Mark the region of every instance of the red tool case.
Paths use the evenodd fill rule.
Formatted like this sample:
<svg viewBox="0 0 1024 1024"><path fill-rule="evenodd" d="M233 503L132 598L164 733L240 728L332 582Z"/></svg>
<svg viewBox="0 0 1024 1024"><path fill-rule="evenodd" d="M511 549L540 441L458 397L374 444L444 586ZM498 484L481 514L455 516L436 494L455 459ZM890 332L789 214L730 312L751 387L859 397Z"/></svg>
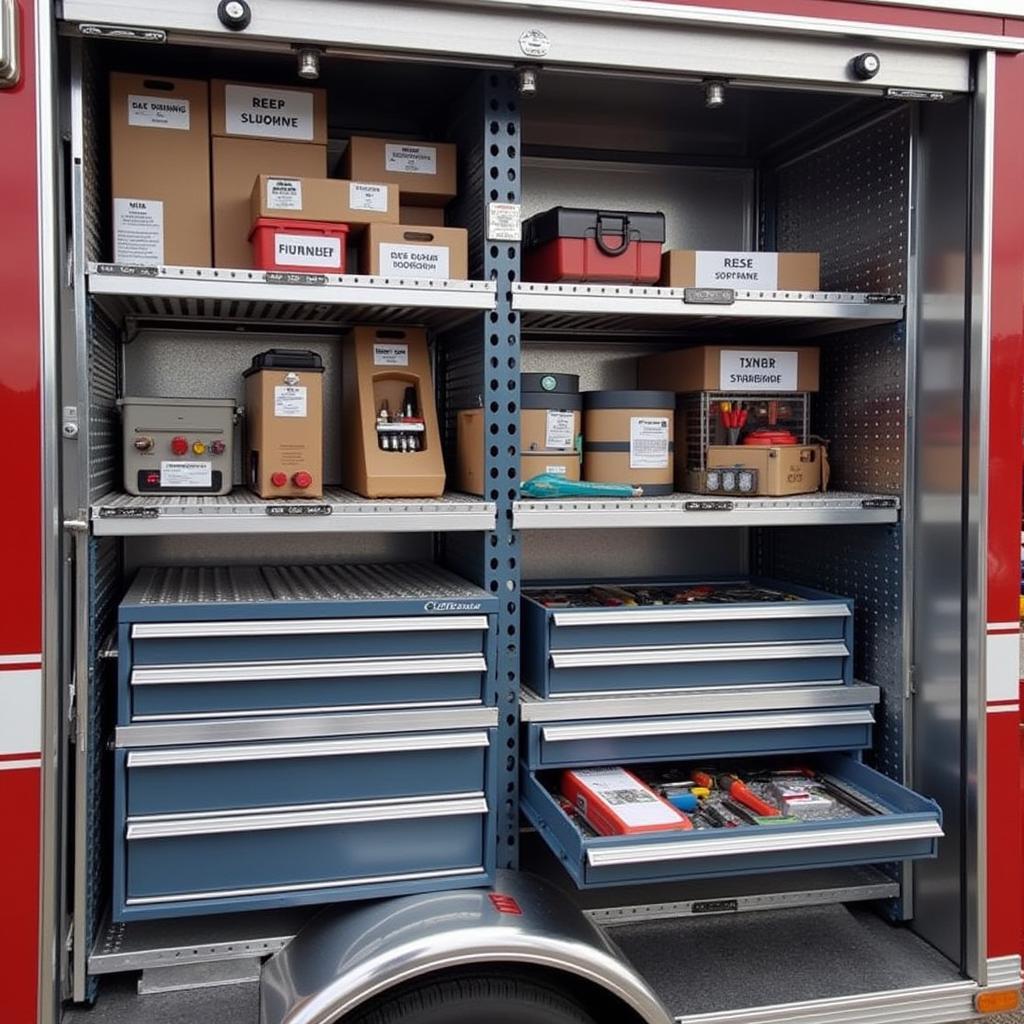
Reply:
<svg viewBox="0 0 1024 1024"><path fill-rule="evenodd" d="M601 835L633 834L671 830L688 830L693 828L689 818L655 793L631 772L616 766L567 770L561 777L561 791L593 829Z"/></svg>
<svg viewBox="0 0 1024 1024"><path fill-rule="evenodd" d="M256 219L249 236L253 253L253 264L257 269L321 273L342 274L346 273L346 247L349 228L348 224L260 217Z"/></svg>
<svg viewBox="0 0 1024 1024"><path fill-rule="evenodd" d="M523 228L524 251L523 268L525 280L539 282L556 282L654 284L660 279L661 253L665 237L665 214L557 207L527 219Z"/></svg>

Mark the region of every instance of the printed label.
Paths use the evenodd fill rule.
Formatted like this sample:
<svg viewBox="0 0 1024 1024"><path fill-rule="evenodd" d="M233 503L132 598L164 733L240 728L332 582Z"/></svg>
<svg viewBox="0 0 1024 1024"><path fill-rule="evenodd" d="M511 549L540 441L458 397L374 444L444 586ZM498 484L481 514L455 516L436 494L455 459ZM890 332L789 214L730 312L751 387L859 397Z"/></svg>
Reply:
<svg viewBox="0 0 1024 1024"><path fill-rule="evenodd" d="M549 465L545 467L545 473L553 475L566 475L567 471L566 467L563 465Z"/></svg>
<svg viewBox="0 0 1024 1024"><path fill-rule="evenodd" d="M398 144L385 144L385 169L390 172L437 175L437 151L436 147Z"/></svg>
<svg viewBox="0 0 1024 1024"><path fill-rule="evenodd" d="M498 241L521 241L521 208L519 204L511 203L490 202L488 208L488 225L487 236L489 240Z"/></svg>
<svg viewBox="0 0 1024 1024"><path fill-rule="evenodd" d="M285 234L275 234L274 261L276 265L310 267L340 270L342 263L342 253L341 240L337 238L308 236Z"/></svg>
<svg viewBox="0 0 1024 1024"><path fill-rule="evenodd" d="M777 291L778 265L778 253L710 251L696 251L695 285L702 288L726 287L742 290Z"/></svg>
<svg viewBox="0 0 1024 1024"><path fill-rule="evenodd" d="M153 127L188 131L190 127L190 101L186 99L139 95L129 95L127 99L128 109L128 122L129 126Z"/></svg>
<svg viewBox="0 0 1024 1024"><path fill-rule="evenodd" d="M375 343L373 352L374 366L408 366L408 345L404 343Z"/></svg>
<svg viewBox="0 0 1024 1024"><path fill-rule="evenodd" d="M275 417L303 418L307 416L307 402L308 388L304 386L288 385L281 385L274 388L274 413Z"/></svg>
<svg viewBox="0 0 1024 1024"><path fill-rule="evenodd" d="M575 773L582 783L590 789L596 798L604 802L627 827L634 828L648 826L680 823L681 816L668 804L660 799L649 789L622 769L617 768L579 770Z"/></svg>
<svg viewBox="0 0 1024 1024"><path fill-rule="evenodd" d="M206 461L187 462L179 461L161 461L160 466L160 486L170 488L199 488L212 486L212 462Z"/></svg>
<svg viewBox="0 0 1024 1024"><path fill-rule="evenodd" d="M418 278L447 279L449 275L449 250L447 246L387 243L379 243L379 262L381 275L397 275Z"/></svg>
<svg viewBox="0 0 1024 1024"><path fill-rule="evenodd" d="M164 263L163 202L155 200L114 198L114 258L117 263L157 266Z"/></svg>
<svg viewBox="0 0 1024 1024"><path fill-rule="evenodd" d="M798 353L794 351L722 351L720 355L720 391L741 391L745 390L791 392L797 390L798 376Z"/></svg>
<svg viewBox="0 0 1024 1024"><path fill-rule="evenodd" d="M667 417L630 417L630 469L660 469L667 468L669 464L669 421Z"/></svg>
<svg viewBox="0 0 1024 1024"><path fill-rule="evenodd" d="M311 92L233 85L225 86L225 134L309 141L314 140L314 98Z"/></svg>
<svg viewBox="0 0 1024 1024"><path fill-rule="evenodd" d="M574 412L566 410L546 410L545 447L549 449L558 449L570 451L574 449Z"/></svg>
<svg viewBox="0 0 1024 1024"><path fill-rule="evenodd" d="M266 185L265 205L268 209L283 210L302 210L303 203L301 179L287 178L267 178Z"/></svg>
<svg viewBox="0 0 1024 1024"><path fill-rule="evenodd" d="M349 205L351 209L374 212L388 213L388 190L386 185L355 182L349 182Z"/></svg>

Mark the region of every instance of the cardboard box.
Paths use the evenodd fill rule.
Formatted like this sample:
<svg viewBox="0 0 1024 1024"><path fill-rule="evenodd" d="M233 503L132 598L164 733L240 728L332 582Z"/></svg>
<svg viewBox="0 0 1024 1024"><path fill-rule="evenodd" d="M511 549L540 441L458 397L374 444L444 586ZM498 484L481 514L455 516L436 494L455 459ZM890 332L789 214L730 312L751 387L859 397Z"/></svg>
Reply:
<svg viewBox="0 0 1024 1024"><path fill-rule="evenodd" d="M638 361L639 386L672 390L676 392L720 391L769 395L773 393L817 392L819 388L819 371L820 351L817 347L757 346L714 346L710 345L677 350L644 357Z"/></svg>
<svg viewBox="0 0 1024 1024"><path fill-rule="evenodd" d="M441 227L445 226L445 211L443 207L409 206L402 204L399 209L399 222L408 225L424 225Z"/></svg>
<svg viewBox="0 0 1024 1024"><path fill-rule="evenodd" d="M252 222L251 197L255 178L261 174L298 178L324 178L326 170L326 146L256 139L215 137L212 141L214 267L250 268L253 264L251 248L248 240Z"/></svg>
<svg viewBox="0 0 1024 1024"><path fill-rule="evenodd" d="M343 156L344 177L354 180L391 182L400 188L403 203L418 206L443 206L457 196L457 177L456 146L450 143L422 142L353 136Z"/></svg>
<svg viewBox="0 0 1024 1024"><path fill-rule="evenodd" d="M214 137L236 137L326 145L327 135L326 91L321 88L308 88L236 82L215 79L210 82L210 131Z"/></svg>
<svg viewBox="0 0 1024 1024"><path fill-rule="evenodd" d="M820 289L820 253L787 252L781 253L677 250L671 250L663 253L661 285L673 287L698 287L731 288L738 290L775 291L779 290L816 291Z"/></svg>
<svg viewBox="0 0 1024 1024"><path fill-rule="evenodd" d="M464 280L468 274L468 232L462 228L441 228L426 226L373 224L367 227L364 239L363 270L365 274L396 277Z"/></svg>
<svg viewBox="0 0 1024 1024"><path fill-rule="evenodd" d="M121 264L211 266L209 119L207 82L114 73L110 74L111 181L113 222L113 260Z"/></svg>
<svg viewBox="0 0 1024 1024"><path fill-rule="evenodd" d="M371 223L399 223L399 197L397 187L386 183L363 183L324 178L282 177L261 173L253 183L251 197L251 221L261 217L348 224L352 227L361 227Z"/></svg>
<svg viewBox="0 0 1024 1024"><path fill-rule="evenodd" d="M741 467L755 469L758 473L758 495L781 496L808 493L827 490L829 477L827 450L823 444L767 446L748 445L722 446L710 445L707 451L707 468Z"/></svg>

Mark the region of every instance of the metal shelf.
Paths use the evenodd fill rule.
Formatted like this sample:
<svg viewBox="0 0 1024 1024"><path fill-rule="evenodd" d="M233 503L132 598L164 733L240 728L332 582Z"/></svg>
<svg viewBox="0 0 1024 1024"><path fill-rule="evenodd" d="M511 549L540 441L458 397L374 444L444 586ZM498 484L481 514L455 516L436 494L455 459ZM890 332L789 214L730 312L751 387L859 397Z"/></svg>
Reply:
<svg viewBox="0 0 1024 1024"><path fill-rule="evenodd" d="M734 331L739 327L752 327L771 336L781 332L788 339L809 338L873 324L899 322L904 316L904 296L841 292L735 291L731 303L708 301L708 290L617 285L545 284L524 282L512 285L512 307L521 313L523 332L546 337L598 332L621 336L680 334L692 329L703 336L718 331Z"/></svg>
<svg viewBox="0 0 1024 1024"><path fill-rule="evenodd" d="M894 523L899 519L900 500L897 496L836 491L787 497L759 497L745 498L681 493L649 498L592 498L520 500L514 504L513 515L515 529L559 529L636 527L860 525Z"/></svg>
<svg viewBox="0 0 1024 1024"><path fill-rule="evenodd" d="M496 504L461 493L449 493L439 498L366 499L339 488L326 488L323 498L265 500L242 488L226 496L133 496L121 493L109 493L91 507L92 532L97 536L147 536L192 534L390 532L426 532L483 531L495 529Z"/></svg>

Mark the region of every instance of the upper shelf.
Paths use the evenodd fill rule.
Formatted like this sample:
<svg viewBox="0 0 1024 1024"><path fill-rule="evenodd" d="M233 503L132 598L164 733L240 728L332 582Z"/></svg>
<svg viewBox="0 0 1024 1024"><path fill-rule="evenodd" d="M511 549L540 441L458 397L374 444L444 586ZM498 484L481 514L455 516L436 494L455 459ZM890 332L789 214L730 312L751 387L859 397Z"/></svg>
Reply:
<svg viewBox="0 0 1024 1024"><path fill-rule="evenodd" d="M601 332L616 336L682 334L692 329L703 335L716 331L733 331L741 327L756 327L768 334L776 332L788 338L814 337L874 324L898 322L904 317L904 295L839 292L752 291L612 285L544 284L526 282L512 285L512 307L523 314L522 326L525 332L551 337L587 332Z"/></svg>

